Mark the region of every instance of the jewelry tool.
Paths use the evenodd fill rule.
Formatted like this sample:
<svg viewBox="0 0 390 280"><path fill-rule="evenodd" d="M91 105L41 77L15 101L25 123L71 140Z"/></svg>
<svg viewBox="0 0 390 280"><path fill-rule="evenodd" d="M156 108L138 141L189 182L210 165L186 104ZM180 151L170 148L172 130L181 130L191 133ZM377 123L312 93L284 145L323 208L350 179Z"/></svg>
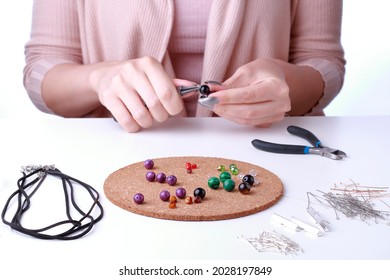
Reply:
<svg viewBox="0 0 390 280"><path fill-rule="evenodd" d="M340 160L347 156L345 152L322 145L321 141L311 132L303 128L296 126L290 126L286 129L289 133L302 138L306 140L314 146L293 145L272 143L264 141L257 139L252 140L252 145L256 148L264 151L276 153L289 154L314 154L319 155L335 160Z"/></svg>
<svg viewBox="0 0 390 280"><path fill-rule="evenodd" d="M213 92L209 89L211 88L207 85L217 85L221 86L223 85L219 82L210 80L211 81L205 81L204 84L200 85L194 83L192 86L180 86L176 87L177 91L178 91L179 95L183 97L190 93L199 92L199 97L198 102L202 105L207 108L212 109L214 105L218 103L218 100L212 97L207 97Z"/></svg>

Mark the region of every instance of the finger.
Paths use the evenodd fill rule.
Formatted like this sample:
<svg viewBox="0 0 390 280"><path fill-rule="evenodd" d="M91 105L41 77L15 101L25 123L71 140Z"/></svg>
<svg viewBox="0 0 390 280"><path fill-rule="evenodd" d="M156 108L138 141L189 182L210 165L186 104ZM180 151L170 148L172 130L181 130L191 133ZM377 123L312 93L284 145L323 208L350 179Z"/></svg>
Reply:
<svg viewBox="0 0 390 280"><path fill-rule="evenodd" d="M192 86L197 85L197 84L191 81L183 79L179 79L175 78L176 79L172 79L173 84L177 87L178 86Z"/></svg>
<svg viewBox="0 0 390 280"><path fill-rule="evenodd" d="M214 81L206 81L203 83L209 87L211 92L214 92L224 90L230 89L231 87L230 85L224 84Z"/></svg>
<svg viewBox="0 0 390 280"><path fill-rule="evenodd" d="M214 111L216 114L224 118L235 122L236 123L244 125L261 125L269 123L277 122L284 118L285 114L283 110L278 110L272 102L264 102L264 103L236 105L226 104L228 105L215 106Z"/></svg>
<svg viewBox="0 0 390 280"><path fill-rule="evenodd" d="M146 105L148 112L152 118L159 122L165 121L169 116L168 112L164 107L157 95L147 76L143 72L135 79L134 84L134 89L139 95L142 101ZM143 110L138 113L145 113ZM141 119L144 116L140 116Z"/></svg>
<svg viewBox="0 0 390 280"><path fill-rule="evenodd" d="M219 100L218 104L249 104L256 103L265 102L277 99L284 98L288 95L288 88L283 81L280 81L276 79L268 79L258 83L243 87L220 91L212 94L211 96L216 98Z"/></svg>
<svg viewBox="0 0 390 280"><path fill-rule="evenodd" d="M146 74L149 80L151 85L155 91L156 95L167 112L171 115L176 115L181 112L184 108L183 100L177 92L177 90L173 82L165 72L160 64L155 67L148 67L146 70Z"/></svg>
<svg viewBox="0 0 390 280"><path fill-rule="evenodd" d="M114 118L125 131L130 132L137 132L140 128L140 127L137 122L133 119L130 113L127 108L120 99L116 98L112 98L106 106L110 111L112 114Z"/></svg>
<svg viewBox="0 0 390 280"><path fill-rule="evenodd" d="M127 80L121 79L121 81L116 83L115 87L115 91L118 92L118 98L120 99L131 115L133 120L137 122L139 126L146 128L152 126L153 120L150 113L143 103L143 101L138 94L134 89L134 87L128 84Z"/></svg>

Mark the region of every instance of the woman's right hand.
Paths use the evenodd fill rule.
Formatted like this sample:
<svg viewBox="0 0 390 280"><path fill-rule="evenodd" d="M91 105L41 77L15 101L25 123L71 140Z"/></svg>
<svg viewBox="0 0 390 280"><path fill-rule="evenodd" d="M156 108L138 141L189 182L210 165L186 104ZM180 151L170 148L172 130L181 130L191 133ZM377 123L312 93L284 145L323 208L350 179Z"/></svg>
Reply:
<svg viewBox="0 0 390 280"><path fill-rule="evenodd" d="M160 62L151 57L145 57L123 62L116 62L102 63L91 72L90 81L92 87L97 94L100 102L106 107L121 126L128 132L135 132L142 128L148 128L153 124L153 120L160 122L164 122L171 115L178 115L184 108L183 101L176 89L176 85L183 85L183 80L172 80L165 72Z"/></svg>

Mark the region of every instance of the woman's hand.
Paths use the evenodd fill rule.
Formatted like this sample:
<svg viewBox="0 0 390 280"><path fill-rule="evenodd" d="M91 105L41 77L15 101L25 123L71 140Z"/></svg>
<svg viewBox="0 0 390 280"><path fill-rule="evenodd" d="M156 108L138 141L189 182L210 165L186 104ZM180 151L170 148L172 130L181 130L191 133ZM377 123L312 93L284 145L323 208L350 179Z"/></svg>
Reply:
<svg viewBox="0 0 390 280"><path fill-rule="evenodd" d="M289 88L285 80L284 73L277 63L272 60L259 59L241 67L227 80L223 84L225 89L214 89L218 91L212 94L207 98L212 98L210 102L216 104L211 108L216 114L224 118L243 125L262 126L268 126L273 123L282 120L287 112L291 110L291 103L289 93Z"/></svg>
<svg viewBox="0 0 390 280"><path fill-rule="evenodd" d="M137 132L141 127L146 128L151 126L154 119L158 122L162 122L168 119L169 115L175 115L179 113L183 110L184 106L183 102L176 89L175 83L179 83L183 86L183 81L173 80L167 75L162 66L156 59L149 57L146 57L123 62L112 62L103 64L98 67L91 73L90 80L91 86L98 95L100 102L109 110L120 125L128 132Z"/></svg>

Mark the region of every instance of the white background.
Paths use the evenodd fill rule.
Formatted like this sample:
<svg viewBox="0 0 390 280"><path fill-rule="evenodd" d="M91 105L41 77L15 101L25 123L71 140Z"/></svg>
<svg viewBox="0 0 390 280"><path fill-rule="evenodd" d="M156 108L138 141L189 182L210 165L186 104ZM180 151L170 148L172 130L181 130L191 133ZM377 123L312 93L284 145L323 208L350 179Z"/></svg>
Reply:
<svg viewBox="0 0 390 280"><path fill-rule="evenodd" d="M340 94L326 110L327 116L382 115L390 113L390 17L390 0L374 0L370 1L360 0L344 0L344 12L342 40L346 52L347 64L347 72L344 87ZM16 0L12 1L1 1L0 8L0 32L1 36L0 53L0 117L45 118L49 116L40 112L31 103L24 89L22 82L22 73L24 65L24 45L29 38L31 19L32 0Z"/></svg>

